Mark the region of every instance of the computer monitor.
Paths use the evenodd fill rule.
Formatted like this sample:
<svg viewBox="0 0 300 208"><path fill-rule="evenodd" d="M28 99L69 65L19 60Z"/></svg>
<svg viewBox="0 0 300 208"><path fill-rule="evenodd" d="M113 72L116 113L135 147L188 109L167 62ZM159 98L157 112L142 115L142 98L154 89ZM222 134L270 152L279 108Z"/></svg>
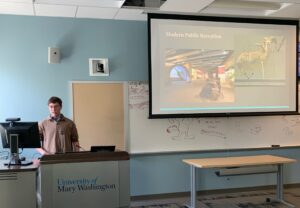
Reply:
<svg viewBox="0 0 300 208"><path fill-rule="evenodd" d="M32 161L28 161L20 160L19 157L19 153L18 149L21 148L40 148L41 146L39 132L38 127L38 123L36 122L15 122L9 121L11 122L0 123L0 135L2 142L3 148L10 148L11 156L10 163L9 161L8 165L28 165L32 164Z"/></svg>

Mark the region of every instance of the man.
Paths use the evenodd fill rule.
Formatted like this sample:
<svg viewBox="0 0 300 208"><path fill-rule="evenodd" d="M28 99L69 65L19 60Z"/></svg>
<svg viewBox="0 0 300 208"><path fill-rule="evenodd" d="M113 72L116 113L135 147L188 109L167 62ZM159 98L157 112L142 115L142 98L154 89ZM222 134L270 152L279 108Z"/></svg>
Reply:
<svg viewBox="0 0 300 208"><path fill-rule="evenodd" d="M50 114L48 118L39 123L39 129L41 137L43 143L42 147L45 152L49 154L79 151L78 132L75 123L71 120L67 118L61 113L62 105L62 100L57 97L50 97L48 101L48 106Z"/></svg>

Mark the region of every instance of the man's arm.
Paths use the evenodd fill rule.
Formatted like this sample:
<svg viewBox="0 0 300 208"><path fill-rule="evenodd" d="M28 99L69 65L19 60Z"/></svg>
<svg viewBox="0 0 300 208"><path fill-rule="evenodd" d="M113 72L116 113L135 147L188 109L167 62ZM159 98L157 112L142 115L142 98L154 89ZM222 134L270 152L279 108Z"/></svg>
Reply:
<svg viewBox="0 0 300 208"><path fill-rule="evenodd" d="M72 142L72 148L74 152L79 152L80 150L80 146L78 141L76 142Z"/></svg>
<svg viewBox="0 0 300 208"><path fill-rule="evenodd" d="M44 129L42 123L38 123L39 131L41 146L43 150L44 147L44 133L43 135Z"/></svg>
<svg viewBox="0 0 300 208"><path fill-rule="evenodd" d="M37 148L37 150L40 154L45 155L51 154L51 153L47 151L44 147L44 127L42 123L43 122L39 122L38 124L39 130L40 139L41 143L41 148Z"/></svg>
<svg viewBox="0 0 300 208"><path fill-rule="evenodd" d="M80 151L80 147L78 139L78 133L75 123L73 123L72 128L71 139L72 145L72 149L74 152L78 152Z"/></svg>

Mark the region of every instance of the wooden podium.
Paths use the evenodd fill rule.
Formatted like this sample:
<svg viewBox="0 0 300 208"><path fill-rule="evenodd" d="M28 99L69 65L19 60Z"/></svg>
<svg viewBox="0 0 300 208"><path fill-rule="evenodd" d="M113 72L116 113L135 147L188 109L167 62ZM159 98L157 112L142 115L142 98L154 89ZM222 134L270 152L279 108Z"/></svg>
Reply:
<svg viewBox="0 0 300 208"><path fill-rule="evenodd" d="M104 207L108 208L123 207L130 207L130 186L129 153L122 151L117 152L82 152L61 154L49 155L45 155L41 158L40 162L38 182L38 203L40 208L61 208L70 207L75 208Z"/></svg>

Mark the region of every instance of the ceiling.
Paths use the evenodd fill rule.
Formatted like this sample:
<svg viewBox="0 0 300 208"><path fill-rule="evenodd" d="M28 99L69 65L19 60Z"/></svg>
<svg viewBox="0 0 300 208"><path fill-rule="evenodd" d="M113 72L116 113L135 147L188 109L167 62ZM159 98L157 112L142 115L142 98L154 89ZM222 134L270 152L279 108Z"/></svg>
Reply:
<svg viewBox="0 0 300 208"><path fill-rule="evenodd" d="M26 15L35 16L67 17L76 18L114 19L123 20L129 20L146 21L147 17L146 13L158 13L200 15L255 17L278 18L293 18L300 19L300 0L0 0L0 14Z"/></svg>

